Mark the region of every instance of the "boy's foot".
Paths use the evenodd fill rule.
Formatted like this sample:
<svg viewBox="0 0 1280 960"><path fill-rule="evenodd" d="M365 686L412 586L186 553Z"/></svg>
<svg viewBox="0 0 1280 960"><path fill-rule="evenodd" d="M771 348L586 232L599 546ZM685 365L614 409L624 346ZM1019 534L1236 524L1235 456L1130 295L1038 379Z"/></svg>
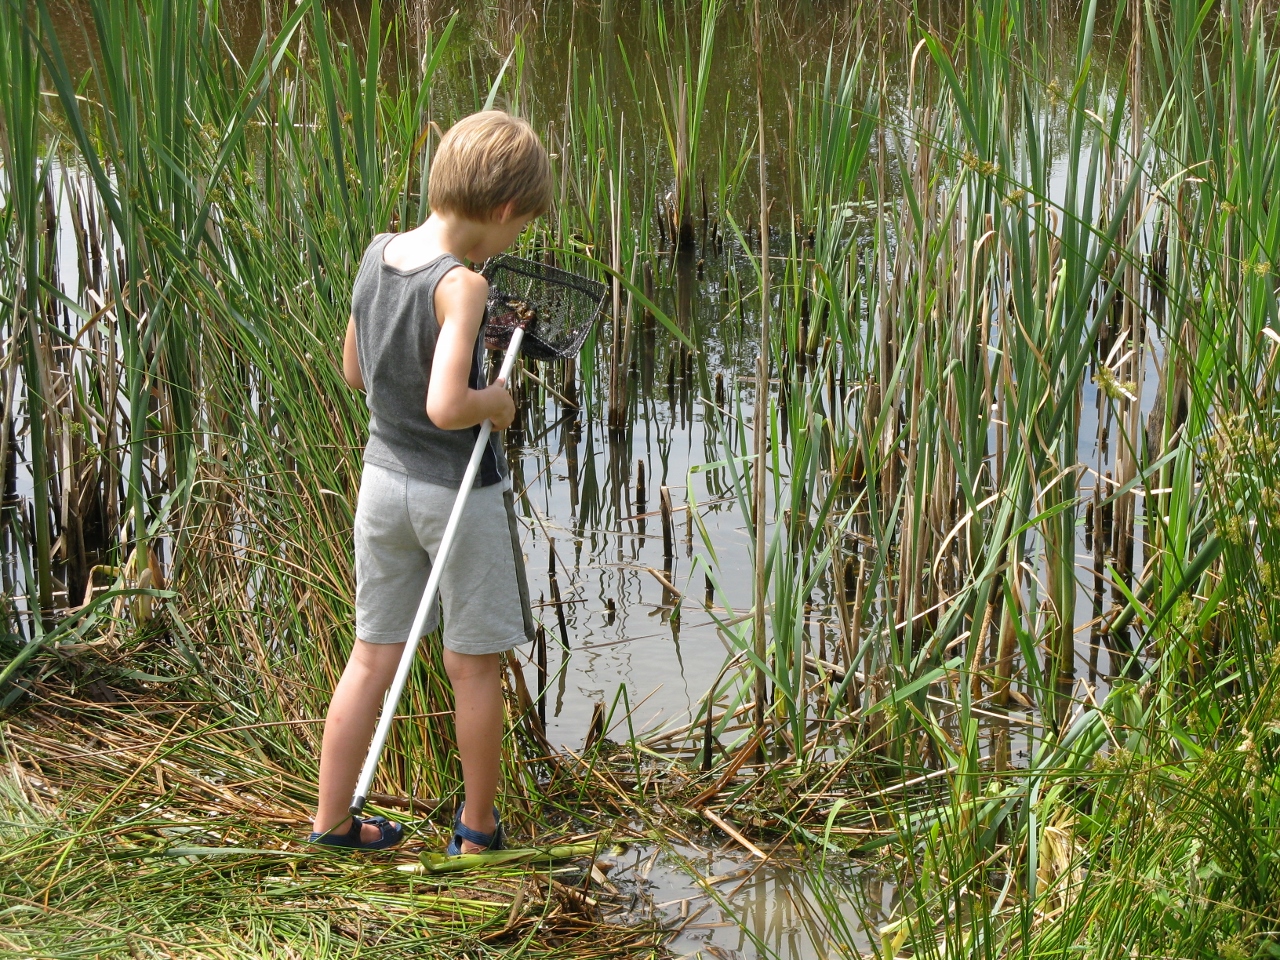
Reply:
<svg viewBox="0 0 1280 960"><path fill-rule="evenodd" d="M446 851L448 855L455 856L466 853L477 853L504 849L503 842L505 837L496 806L493 810L494 830L492 834L486 834L469 827L462 822L464 802L455 814L452 837Z"/></svg>
<svg viewBox="0 0 1280 960"><path fill-rule="evenodd" d="M343 830L341 824L326 833L312 832L309 838L310 842L339 847L374 850L386 849L397 844L403 839L404 831L403 825L389 821L385 817L377 816L369 818L351 817L347 829Z"/></svg>

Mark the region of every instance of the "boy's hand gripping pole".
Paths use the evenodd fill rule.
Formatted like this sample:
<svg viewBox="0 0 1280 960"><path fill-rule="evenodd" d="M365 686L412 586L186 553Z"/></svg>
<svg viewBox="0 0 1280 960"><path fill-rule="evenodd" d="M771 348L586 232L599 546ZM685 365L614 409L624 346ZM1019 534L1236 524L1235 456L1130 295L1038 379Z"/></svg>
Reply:
<svg viewBox="0 0 1280 960"><path fill-rule="evenodd" d="M357 783L349 810L353 816L361 812L368 798L373 778L395 714L399 699L416 655L416 649L430 612L435 604L440 580L461 517L492 430L492 423L487 418L482 424L446 527L394 678L385 696L379 720ZM524 334L524 327L515 327L498 376L508 382Z"/></svg>

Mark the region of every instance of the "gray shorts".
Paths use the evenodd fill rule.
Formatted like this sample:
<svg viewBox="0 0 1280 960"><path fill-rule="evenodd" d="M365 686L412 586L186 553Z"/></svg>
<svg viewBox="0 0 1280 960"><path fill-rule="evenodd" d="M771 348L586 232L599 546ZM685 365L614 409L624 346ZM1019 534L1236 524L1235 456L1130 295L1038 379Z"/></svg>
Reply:
<svg viewBox="0 0 1280 960"><path fill-rule="evenodd" d="M406 641L458 491L366 463L363 469L354 526L356 585L356 637L369 643L398 643ZM512 494L501 484L472 489L440 581L439 598L423 633L436 629L443 606L445 647L460 653L478 655L505 651L532 639L534 631Z"/></svg>

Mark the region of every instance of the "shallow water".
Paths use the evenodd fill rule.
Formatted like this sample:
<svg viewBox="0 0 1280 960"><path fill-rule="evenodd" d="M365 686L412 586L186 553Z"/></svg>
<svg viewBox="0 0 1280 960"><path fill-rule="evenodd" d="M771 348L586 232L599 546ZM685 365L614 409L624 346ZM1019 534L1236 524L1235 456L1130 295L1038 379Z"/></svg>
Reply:
<svg viewBox="0 0 1280 960"><path fill-rule="evenodd" d="M814 960L847 954L832 943L832 927L845 933L835 942L867 952L875 935L863 931L888 919L896 903L896 889L868 868L832 864L820 908L808 879L813 871L793 855L774 863L745 862L719 853L677 848L670 862L657 861L649 881L669 899L657 905L666 913L668 927L678 931L669 946L675 955L713 960L743 960L765 956L788 960ZM717 894L713 897L706 894L705 884L690 877L710 878Z"/></svg>

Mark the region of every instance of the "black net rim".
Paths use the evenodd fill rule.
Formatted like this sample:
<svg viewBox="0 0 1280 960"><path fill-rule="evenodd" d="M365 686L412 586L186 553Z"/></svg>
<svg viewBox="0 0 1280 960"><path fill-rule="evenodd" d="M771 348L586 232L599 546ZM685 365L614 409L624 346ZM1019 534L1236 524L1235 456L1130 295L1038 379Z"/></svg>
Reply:
<svg viewBox="0 0 1280 960"><path fill-rule="evenodd" d="M552 283L574 289L590 298L602 302L609 289L605 284L567 271L562 268L507 254L501 254L486 261L481 271L484 276L492 282L492 275L501 270L506 270L535 280Z"/></svg>

